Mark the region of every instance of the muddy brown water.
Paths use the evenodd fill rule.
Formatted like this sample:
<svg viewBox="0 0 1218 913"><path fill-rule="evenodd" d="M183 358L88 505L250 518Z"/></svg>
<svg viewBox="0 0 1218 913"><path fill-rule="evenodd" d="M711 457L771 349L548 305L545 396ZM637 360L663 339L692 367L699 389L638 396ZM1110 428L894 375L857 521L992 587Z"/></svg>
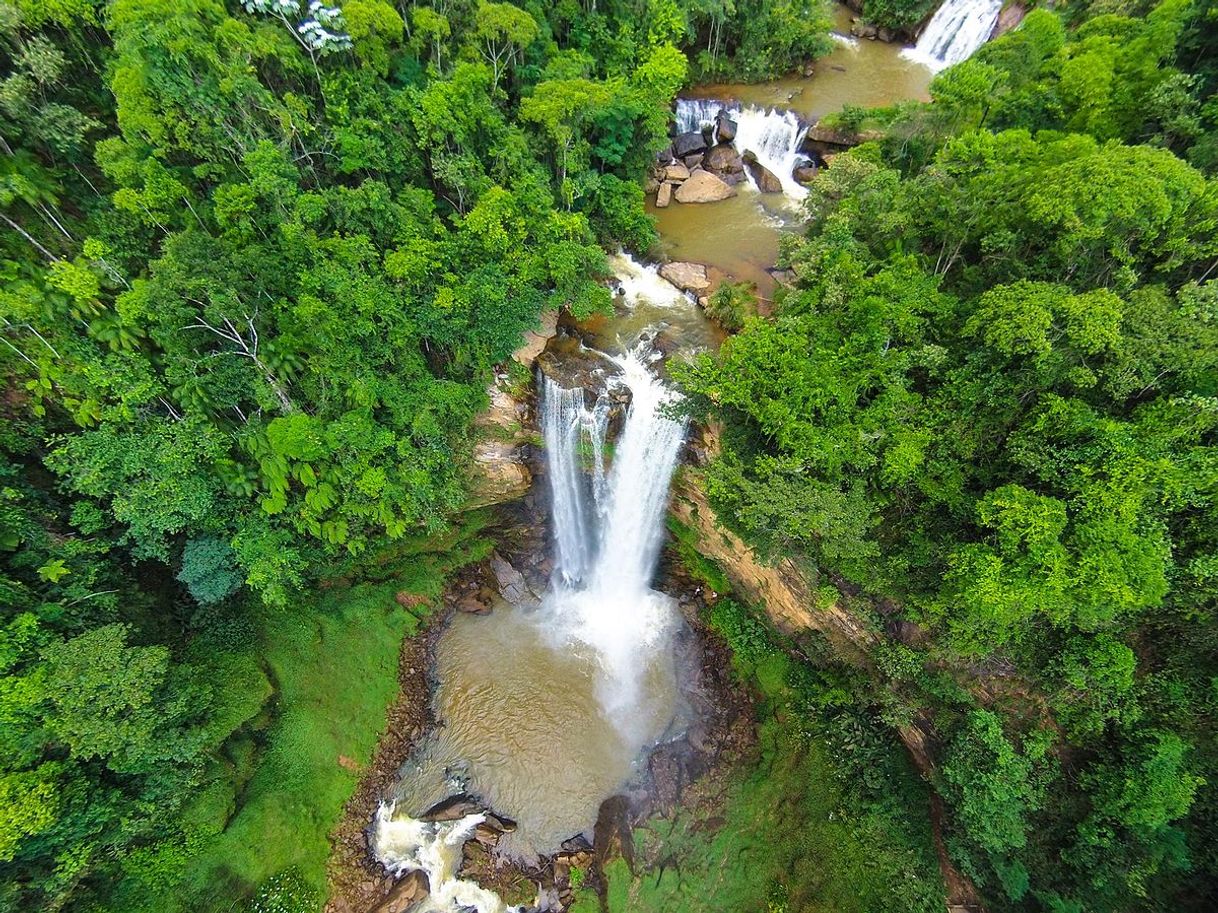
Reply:
<svg viewBox="0 0 1218 913"><path fill-rule="evenodd" d="M544 634L546 609L515 607L501 602L490 616L455 615L439 642L434 671L439 683L435 696L436 717L441 722L406 769L398 791L399 807L417 814L452 793L457 780L484 799L495 811L516 821L518 830L503 837L498 848L507 856L526 859L557 851L563 840L592 829L601 802L636 774L640 749L660 738L679 714L673 654L654 656L645 678L649 699L639 707L637 725L627 732L606 715L596 693L596 656L571 646L552 644Z"/></svg>
<svg viewBox="0 0 1218 913"><path fill-rule="evenodd" d="M831 54L816 62L815 73L811 77L793 76L758 84L713 84L696 87L683 94L692 98L708 98L793 110L811 123L847 104L876 107L907 99L927 100L932 73L920 64L902 57L900 44L857 38L848 44L840 42ZM647 211L657 218L661 250L669 259L697 261L717 266L739 280L754 283L761 297L769 298L775 283L766 271L778 257L780 232L797 230L802 221L800 207L779 195L763 195L748 185L740 185L737 196L724 201L705 204L672 204L664 209L655 208L653 196L648 198ZM835 30L848 36L853 14L843 4L834 4Z"/></svg>

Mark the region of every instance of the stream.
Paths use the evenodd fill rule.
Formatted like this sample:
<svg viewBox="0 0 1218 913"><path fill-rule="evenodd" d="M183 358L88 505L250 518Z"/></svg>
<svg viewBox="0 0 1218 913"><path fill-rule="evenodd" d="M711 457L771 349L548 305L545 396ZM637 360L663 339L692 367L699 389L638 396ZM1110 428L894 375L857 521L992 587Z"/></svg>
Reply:
<svg viewBox="0 0 1218 913"><path fill-rule="evenodd" d="M685 423L668 409L676 396L657 369L664 356L716 348L724 337L689 296L660 276L655 267L620 254L612 258L617 315L559 331L536 372L536 421L544 446L544 475L534 484L548 511L548 584L528 580L496 554L501 594L487 615L455 613L434 645L432 709L437 723L417 744L369 829L374 854L390 873L425 872L431 893L410 909L419 913L562 909L557 895L542 891L530 907L509 907L496 893L461 875L466 842L486 841L496 860L533 868L576 843L588 849L604 800L645 779L645 757L655 745L680 738L696 717L686 697L698 675L675 648L685 624L673 598L653 588L673 475L686 434ZM739 184L737 195L711 204L647 205L657 221L664 258L706 264L770 296L781 234L800 225L805 188L791 178L809 122L846 104L867 106L925 97L933 71L974 38L992 27L991 0L947 0L915 49L848 36L852 14L842 5L835 12L840 41L832 54L817 62L814 75L760 84L700 86L677 101L674 117L681 131L698 131L726 108L737 125L736 148L750 150L782 183L782 192L761 193L751 179ZM555 362L579 365L576 371L547 371Z"/></svg>

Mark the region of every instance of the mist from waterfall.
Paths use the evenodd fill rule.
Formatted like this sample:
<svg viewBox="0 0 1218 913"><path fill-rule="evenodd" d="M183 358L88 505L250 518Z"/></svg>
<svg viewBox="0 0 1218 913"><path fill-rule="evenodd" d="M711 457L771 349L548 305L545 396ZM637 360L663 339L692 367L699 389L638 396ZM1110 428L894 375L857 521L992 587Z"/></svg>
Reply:
<svg viewBox="0 0 1218 913"><path fill-rule="evenodd" d="M639 349L612 360L621 371L590 407L584 402L584 390L565 390L549 377L543 378L543 430L548 458L552 514L557 556L553 591L548 601L553 613L552 637L566 644L594 652L601 673L596 692L609 718L627 733L641 720L654 718L642 680L649 658L666 649L678 619L670 598L650 588L663 534L669 487L685 432L685 422L665 413L674 396L655 375ZM628 390L630 402L620 436L615 443L611 467L606 474L606 429L614 391Z"/></svg>
<svg viewBox="0 0 1218 913"><path fill-rule="evenodd" d="M1002 0L944 0L919 38L915 47L902 52L907 58L921 63L936 72L966 60L989 39L997 22L1002 6Z"/></svg>
<svg viewBox="0 0 1218 913"><path fill-rule="evenodd" d="M737 126L733 144L740 153L751 151L760 163L778 178L787 197L800 201L808 191L793 178L793 169L808 158L800 151L808 130L794 112L751 105L745 106L714 99L677 98L675 117L679 132L696 132L712 125L720 111L725 111ZM755 185L751 173L748 180Z"/></svg>

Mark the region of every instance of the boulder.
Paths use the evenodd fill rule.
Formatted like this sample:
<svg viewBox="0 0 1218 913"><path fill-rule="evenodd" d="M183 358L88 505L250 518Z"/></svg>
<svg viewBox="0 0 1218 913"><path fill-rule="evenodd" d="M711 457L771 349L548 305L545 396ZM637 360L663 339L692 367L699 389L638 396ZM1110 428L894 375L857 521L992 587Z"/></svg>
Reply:
<svg viewBox="0 0 1218 913"><path fill-rule="evenodd" d="M701 166L705 154L699 153L684 157L684 164L691 172L695 169Z"/></svg>
<svg viewBox="0 0 1218 913"><path fill-rule="evenodd" d="M753 178L759 190L764 193L782 193L784 189L781 180L757 160L756 155L751 151L745 151L743 161Z"/></svg>
<svg viewBox="0 0 1218 913"><path fill-rule="evenodd" d="M423 871L416 870L407 873L393 885L388 894L372 911L372 913L404 913L428 897L430 887L427 875Z"/></svg>
<svg viewBox="0 0 1218 913"><path fill-rule="evenodd" d="M727 183L715 175L707 171L698 171L678 187L675 193L676 199L682 203L702 203L719 201L736 195L737 191Z"/></svg>
<svg viewBox="0 0 1218 913"><path fill-rule="evenodd" d="M675 163L667 166L665 170L664 180L678 183L687 180L690 176L690 170L683 164Z"/></svg>
<svg viewBox="0 0 1218 913"><path fill-rule="evenodd" d="M707 147L706 139L701 132L691 132L678 135L673 141L672 148L676 158L682 158L687 155L703 152Z"/></svg>
<svg viewBox="0 0 1218 913"><path fill-rule="evenodd" d="M720 112L716 118L715 125L715 134L720 144L730 144L735 138L737 130L737 123L724 112Z"/></svg>
<svg viewBox="0 0 1218 913"><path fill-rule="evenodd" d="M457 821L470 815L479 813L483 808L477 801L466 795L460 794L442 800L431 807L420 816L420 820L430 822L442 822ZM497 557L497 553L493 553L492 561Z"/></svg>
<svg viewBox="0 0 1218 913"><path fill-rule="evenodd" d="M661 184L657 193L656 204L657 208L664 208L670 206L674 184L666 182Z"/></svg>
<svg viewBox="0 0 1218 913"><path fill-rule="evenodd" d="M744 166L741 155L730 145L716 145L703 157L702 168L726 181L729 175L744 175Z"/></svg>
<svg viewBox="0 0 1218 913"><path fill-rule="evenodd" d="M697 295L705 294L710 288L711 283L707 268L704 264L685 261L674 261L660 266L659 273L661 277L681 289Z"/></svg>
<svg viewBox="0 0 1218 913"><path fill-rule="evenodd" d="M510 604L517 605L523 603L533 595L522 574L497 552L492 552L490 560L490 568L495 577L498 584L500 593Z"/></svg>
<svg viewBox="0 0 1218 913"><path fill-rule="evenodd" d="M793 178L798 182L802 184L807 184L811 182L817 177L818 170L814 164L798 164L793 170Z"/></svg>

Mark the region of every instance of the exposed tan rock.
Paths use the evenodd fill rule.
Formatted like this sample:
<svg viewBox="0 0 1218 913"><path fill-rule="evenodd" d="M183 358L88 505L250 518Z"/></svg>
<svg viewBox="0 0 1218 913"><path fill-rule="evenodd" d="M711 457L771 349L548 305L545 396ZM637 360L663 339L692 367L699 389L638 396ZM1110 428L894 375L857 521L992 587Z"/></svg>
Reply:
<svg viewBox="0 0 1218 913"><path fill-rule="evenodd" d="M686 261L674 261L663 265L659 269L660 276L679 288L697 295L705 295L711 287L711 281L708 269L704 264Z"/></svg>
<svg viewBox="0 0 1218 913"><path fill-rule="evenodd" d="M679 163L669 164L665 169L665 180L673 182L682 182L686 180L690 177L690 169L683 164Z"/></svg>
<svg viewBox="0 0 1218 913"><path fill-rule="evenodd" d="M531 368L538 355L543 351L549 339L555 335L557 329L558 311L545 311L541 316L538 329L529 331L525 335L523 345L513 353L512 358L519 363Z"/></svg>
<svg viewBox="0 0 1218 913"><path fill-rule="evenodd" d="M678 187L674 194L677 200L682 203L703 203L719 201L736 195L737 191L718 177L708 171L700 171L695 173L687 180Z"/></svg>
<svg viewBox="0 0 1218 913"><path fill-rule="evenodd" d="M532 482L532 474L519 447L512 443L495 440L486 440L476 444L473 453L474 464L470 479L470 497L467 508L481 507L515 500L527 494Z"/></svg>
<svg viewBox="0 0 1218 913"><path fill-rule="evenodd" d="M670 183L666 182L661 184L657 193L656 204L657 208L665 208L670 205L672 198L674 185Z"/></svg>

